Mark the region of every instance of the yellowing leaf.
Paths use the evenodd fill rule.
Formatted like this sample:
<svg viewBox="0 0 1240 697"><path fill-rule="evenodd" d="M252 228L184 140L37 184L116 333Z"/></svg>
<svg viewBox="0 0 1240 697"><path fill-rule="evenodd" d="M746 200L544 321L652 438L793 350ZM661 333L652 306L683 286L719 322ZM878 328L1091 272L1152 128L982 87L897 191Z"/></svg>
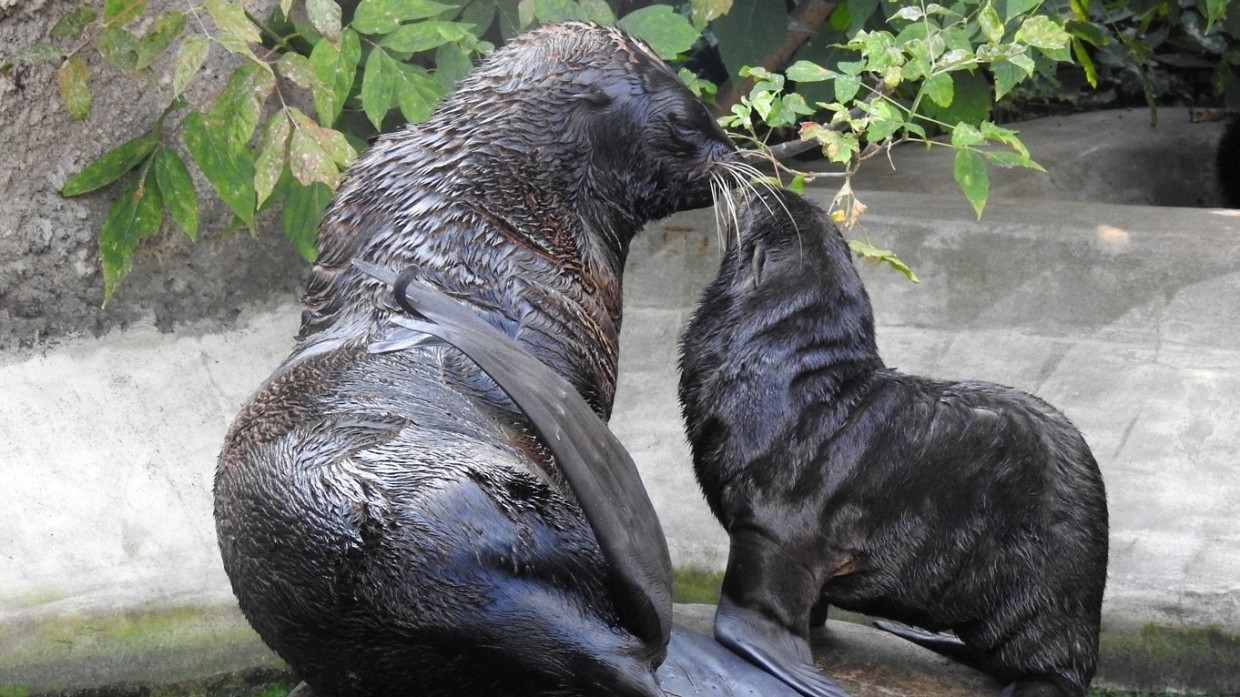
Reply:
<svg viewBox="0 0 1240 697"><path fill-rule="evenodd" d="M287 159L287 146L291 127L287 113L282 110L273 116L265 129L255 166L255 187L257 204L260 208L272 194L284 170Z"/></svg>
<svg viewBox="0 0 1240 697"><path fill-rule="evenodd" d="M82 58L74 56L64 62L57 72L57 84L61 98L72 117L77 120L82 120L89 113L91 102L91 96L89 88L89 68Z"/></svg>

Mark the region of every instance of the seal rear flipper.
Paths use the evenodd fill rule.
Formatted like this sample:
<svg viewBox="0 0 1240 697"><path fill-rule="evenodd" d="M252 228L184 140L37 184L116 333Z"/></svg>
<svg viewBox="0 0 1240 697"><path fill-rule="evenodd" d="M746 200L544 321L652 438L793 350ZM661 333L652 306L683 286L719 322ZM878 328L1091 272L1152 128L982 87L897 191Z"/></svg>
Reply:
<svg viewBox="0 0 1240 697"><path fill-rule="evenodd" d="M806 640L793 634L757 611L734 604L725 597L720 602L715 621L715 636L720 643L807 697L848 697L846 693L814 665L810 646Z"/></svg>
<svg viewBox="0 0 1240 697"><path fill-rule="evenodd" d="M881 619L873 622L875 627L961 663L985 672L985 662L982 655L975 649L966 644L952 632L934 632L897 621Z"/></svg>
<svg viewBox="0 0 1240 697"><path fill-rule="evenodd" d="M671 629L671 563L663 532L632 459L607 426L567 381L519 346L515 341L439 290L415 282L408 271L400 276L380 267L356 261L355 265L367 274L395 287L398 303L415 317L425 317L427 322L394 317L393 323L430 334L454 345L486 372L528 417L555 458L578 501L611 570L612 599L623 626L661 655L668 642Z"/></svg>
<svg viewBox="0 0 1240 697"><path fill-rule="evenodd" d="M694 696L731 697L797 697L798 692L771 674L751 663L714 640L677 624L673 629L666 659L656 673L661 689L669 695L688 697Z"/></svg>

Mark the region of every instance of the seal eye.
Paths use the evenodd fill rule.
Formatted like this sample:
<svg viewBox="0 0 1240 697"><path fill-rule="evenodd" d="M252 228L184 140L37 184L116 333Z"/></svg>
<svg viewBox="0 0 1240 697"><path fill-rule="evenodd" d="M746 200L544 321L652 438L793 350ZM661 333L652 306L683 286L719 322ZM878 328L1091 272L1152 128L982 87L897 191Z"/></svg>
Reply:
<svg viewBox="0 0 1240 697"><path fill-rule="evenodd" d="M672 135L678 140L687 144L691 144L700 140L701 132L691 122L677 115L673 114L669 116Z"/></svg>

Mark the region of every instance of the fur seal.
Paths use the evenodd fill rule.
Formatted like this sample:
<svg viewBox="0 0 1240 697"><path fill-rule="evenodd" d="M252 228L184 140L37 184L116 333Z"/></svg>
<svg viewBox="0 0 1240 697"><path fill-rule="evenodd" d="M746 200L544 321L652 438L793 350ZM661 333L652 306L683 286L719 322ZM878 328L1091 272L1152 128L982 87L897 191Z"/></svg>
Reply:
<svg viewBox="0 0 1240 697"><path fill-rule="evenodd" d="M823 622L827 604L936 631L954 630L980 668L1007 682L1003 696L1083 696L1095 671L1108 550L1107 508L1102 478L1085 440L1061 413L1032 395L986 382L948 382L907 375L886 367L877 354L872 307L842 235L822 209L790 191L753 192L745 203L715 281L708 286L682 338L680 397L697 478L713 512L730 533L730 552L714 631L718 640L796 686L812 673L807 638L812 624Z"/></svg>
<svg viewBox="0 0 1240 697"><path fill-rule="evenodd" d="M301 330L294 351L242 409L225 440L215 476L215 519L221 555L241 608L256 631L306 682L297 693L331 697L386 695L661 695L655 670L670 647L701 645L671 637L669 572L665 542L643 491L622 477L610 484L631 506L611 519L582 511L591 497L575 490L544 433L489 375L453 347L437 341L382 349L400 342L399 310L386 284L355 267L356 260L389 270L416 268L418 280L467 305L579 394L599 424L611 408L621 310L621 277L630 239L650 220L711 203L713 182L726 176L734 148L698 101L648 48L616 29L567 22L529 32L496 51L471 73L427 122L382 137L351 168L320 224L317 261L307 284ZM607 449L580 459L604 479L617 457ZM642 544L625 546L626 531Z"/></svg>

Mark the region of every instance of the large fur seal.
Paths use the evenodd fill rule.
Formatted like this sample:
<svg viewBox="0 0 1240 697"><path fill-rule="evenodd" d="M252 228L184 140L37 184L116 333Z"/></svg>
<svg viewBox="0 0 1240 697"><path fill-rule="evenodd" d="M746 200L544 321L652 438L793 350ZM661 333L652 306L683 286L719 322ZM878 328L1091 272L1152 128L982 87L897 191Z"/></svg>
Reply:
<svg viewBox="0 0 1240 697"><path fill-rule="evenodd" d="M717 639L797 686L812 673L806 636L829 604L934 630L954 630L983 669L1010 683L1004 696L1082 696L1095 672L1109 533L1105 495L1098 467L1081 435L1062 414L1034 396L985 382L940 382L887 369L877 353L871 305L843 237L821 208L790 192L752 193L739 216L717 278L705 291L682 340L680 395L696 473L711 509L731 534L730 553L715 627Z"/></svg>
<svg viewBox="0 0 1240 697"><path fill-rule="evenodd" d="M570 22L534 30L498 50L467 77L428 121L382 138L352 167L320 225L318 260L309 279L298 345L244 407L226 438L215 478L215 511L220 552L240 605L256 632L306 681L299 691L326 697L388 695L660 695L658 664L677 666L684 680L727 681L731 670L753 695L767 692L763 674L712 656L714 642L670 634L670 574L665 542L640 482L607 468L624 466L614 448L574 455L546 439L585 422L554 413L533 421L478 365L444 342L402 342L398 308L386 283L358 269L416 269L416 279L464 304L579 395L597 431L612 406L621 313L621 277L630 240L648 220L711 203L712 183L731 166L733 147L702 106L649 49L616 29ZM576 481L602 483L602 495L573 488ZM615 512L587 505L610 496L617 502ZM717 673L692 672L699 663Z"/></svg>

